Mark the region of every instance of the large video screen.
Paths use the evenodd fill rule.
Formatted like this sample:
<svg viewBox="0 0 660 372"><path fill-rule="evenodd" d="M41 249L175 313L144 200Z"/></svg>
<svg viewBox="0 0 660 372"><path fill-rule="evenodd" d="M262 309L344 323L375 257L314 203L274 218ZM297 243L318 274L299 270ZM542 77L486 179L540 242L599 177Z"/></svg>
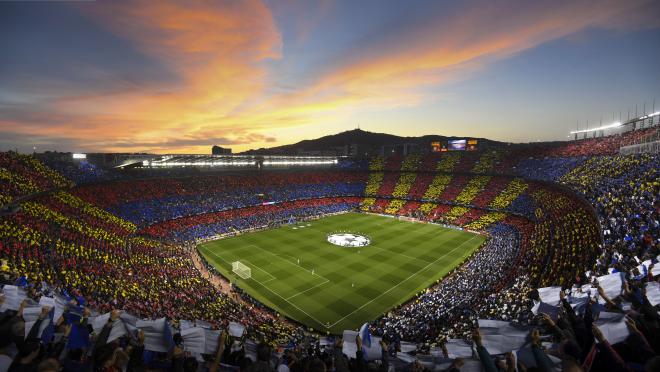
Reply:
<svg viewBox="0 0 660 372"><path fill-rule="evenodd" d="M466 142L465 138L460 140L451 140L448 142L449 146L449 149L453 151L464 151L466 148Z"/></svg>

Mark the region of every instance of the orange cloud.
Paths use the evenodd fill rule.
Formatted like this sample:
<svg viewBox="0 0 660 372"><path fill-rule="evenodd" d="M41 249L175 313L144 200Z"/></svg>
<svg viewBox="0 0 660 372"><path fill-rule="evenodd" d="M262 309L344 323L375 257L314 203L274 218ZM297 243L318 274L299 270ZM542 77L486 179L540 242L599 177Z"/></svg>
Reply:
<svg viewBox="0 0 660 372"><path fill-rule="evenodd" d="M342 67L320 79L317 83L302 94L311 99L317 95L322 101L337 95L354 97L361 104L373 104L378 106L415 104L424 99L423 88L462 78L465 73L469 73L497 59L502 59L552 40L564 37L579 31L591 28L657 27L660 22L644 10L652 1L644 0L623 2L614 0L599 2L597 6L590 2L533 2L509 4L486 2L464 9L454 17L446 17L439 21L424 25L405 35L374 46L358 61Z"/></svg>
<svg viewBox="0 0 660 372"><path fill-rule="evenodd" d="M267 121L282 126L308 125L312 123L319 128L319 134L326 134L340 122L350 117L351 113L373 110L390 110L397 107L418 105L428 98L428 89L465 78L496 60L506 58L549 41L564 37L589 28L626 28L641 25L652 27L659 24L649 16L653 13L645 11L651 1L641 0L625 2L615 1L600 2L598 8L587 2L556 2L502 5L489 2L473 5L468 9L464 9L454 17L450 16L424 25L417 25L410 30L397 30L392 37L368 47L364 55L343 65L340 60L336 69L318 78L316 82L293 93L279 95L239 113L235 119L242 125L249 125L251 120ZM276 122L281 117L288 118L286 123Z"/></svg>
<svg viewBox="0 0 660 372"><path fill-rule="evenodd" d="M90 16L111 31L131 41L137 48L161 61L176 73L181 83L171 88L138 87L111 94L67 97L57 102L58 111L66 113L66 119L72 119L79 124L74 126L70 122L50 123L48 127L24 125L19 130L49 135L64 131L85 140L102 135L108 139L104 142L143 143L163 138L170 139L202 130L204 123L211 121L220 122L247 101L261 94L265 87L266 73L263 65L266 60L280 57L281 38L268 8L261 1L219 2L196 2L139 1L135 2L97 2L78 5L82 13ZM241 128L225 128L226 138L239 137L246 132ZM106 150L120 150L109 145Z"/></svg>
<svg viewBox="0 0 660 372"><path fill-rule="evenodd" d="M136 86L102 95L82 95L57 101L57 115L18 124L10 120L0 121L0 130L54 137L63 133L72 138L107 151L208 152L211 141L224 141L243 149L271 144L279 128L306 127L316 126L319 134L331 133L338 123L346 122L353 113L418 105L428 98L428 90L449 82L465 78L495 60L506 58L551 40L561 38L589 28L625 28L638 25L658 25L647 8L651 2L646 0L586 2L471 3L455 14L442 14L428 23L413 24L407 29L397 30L359 51L355 57L337 62L335 68L292 93L269 94L269 84L280 81L277 76L269 76L266 68L270 60L282 58L282 39L269 8L260 1L204 2L142 1L134 2L91 2L77 5L81 11L111 31L134 43L139 50L161 61L176 74L179 82L172 85ZM300 138L285 138L277 141L289 142Z"/></svg>

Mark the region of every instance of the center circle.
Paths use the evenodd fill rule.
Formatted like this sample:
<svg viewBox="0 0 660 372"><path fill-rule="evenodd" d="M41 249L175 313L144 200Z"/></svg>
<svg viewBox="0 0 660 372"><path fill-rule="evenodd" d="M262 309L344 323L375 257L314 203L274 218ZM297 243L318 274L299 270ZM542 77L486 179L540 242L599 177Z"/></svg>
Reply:
<svg viewBox="0 0 660 372"><path fill-rule="evenodd" d="M332 244L343 247L363 247L368 245L371 243L371 239L367 236L359 234L346 232L341 232L339 233L332 233L327 236L327 241Z"/></svg>

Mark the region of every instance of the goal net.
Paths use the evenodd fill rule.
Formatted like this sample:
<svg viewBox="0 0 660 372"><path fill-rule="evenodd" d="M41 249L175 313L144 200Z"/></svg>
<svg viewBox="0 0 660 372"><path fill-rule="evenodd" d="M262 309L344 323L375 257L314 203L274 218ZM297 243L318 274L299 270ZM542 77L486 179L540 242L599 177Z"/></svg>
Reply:
<svg viewBox="0 0 660 372"><path fill-rule="evenodd" d="M246 279L251 278L251 269L239 261L236 261L232 263L232 271L242 279Z"/></svg>

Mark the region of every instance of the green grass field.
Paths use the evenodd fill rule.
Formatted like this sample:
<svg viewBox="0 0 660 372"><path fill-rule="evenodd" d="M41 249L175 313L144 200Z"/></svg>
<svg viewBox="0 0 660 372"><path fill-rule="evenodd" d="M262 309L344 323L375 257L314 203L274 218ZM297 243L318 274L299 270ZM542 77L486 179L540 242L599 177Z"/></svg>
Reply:
<svg viewBox="0 0 660 372"><path fill-rule="evenodd" d="M459 264L483 243L486 238L475 234L428 224L405 222L393 218L355 213L328 216L321 219L204 243L197 247L202 254L235 284L260 301L287 316L316 330L339 334L345 329L355 329L365 322L373 319L402 303L429 286ZM358 248L339 247L327 242L326 235L339 230L347 230L368 235L373 240L369 246ZM232 261L240 261L251 268L251 279L242 280L232 273Z"/></svg>

